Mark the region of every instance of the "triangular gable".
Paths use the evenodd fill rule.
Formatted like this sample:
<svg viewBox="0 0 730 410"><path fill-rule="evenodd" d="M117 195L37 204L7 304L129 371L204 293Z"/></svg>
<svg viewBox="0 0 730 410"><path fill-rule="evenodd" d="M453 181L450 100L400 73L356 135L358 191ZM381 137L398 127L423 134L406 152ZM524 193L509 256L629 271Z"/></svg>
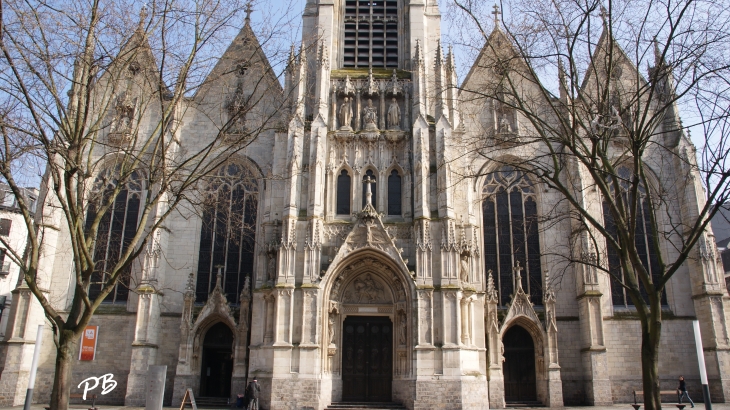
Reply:
<svg viewBox="0 0 730 410"><path fill-rule="evenodd" d="M519 274L515 280L517 284L517 288L509 305L508 311L502 323L502 332L510 325L513 320L519 317L524 317L535 324L543 331L542 323L534 309L533 304L530 300L528 295L523 291L521 277ZM521 270L518 262L516 270Z"/></svg>
<svg viewBox="0 0 730 410"><path fill-rule="evenodd" d="M261 70L260 74L267 87L273 87L277 93L283 93L283 89L272 67L268 58L263 51L261 45L248 20L246 20L245 24L208 75L202 86L197 90L194 99L202 98L210 91L214 84L225 78L223 81L235 83L235 76L233 73L239 63L244 62L251 65L252 69ZM213 95L212 98L219 98L219 95Z"/></svg>
<svg viewBox="0 0 730 410"><path fill-rule="evenodd" d="M633 72L633 77L638 77L642 84L646 84L647 82L635 65L633 61L629 58L621 46L613 39L609 35L608 30L604 27L593 54L591 58L591 66L586 72L580 88L581 92L585 92L593 79L593 76L605 69L604 64L608 52L607 47L609 40L613 44L614 56L614 64L619 63L630 68ZM625 79L630 77L623 76Z"/></svg>
<svg viewBox="0 0 730 410"><path fill-rule="evenodd" d="M359 250L368 249L374 249L382 252L390 256L393 261L402 268L404 272L408 272L407 261L401 258L402 249L397 248L393 239L387 232L381 220L380 216L371 204L366 204L365 208L358 214L358 218L352 229L339 249L330 266L327 273L334 271L343 260L352 253Z"/></svg>

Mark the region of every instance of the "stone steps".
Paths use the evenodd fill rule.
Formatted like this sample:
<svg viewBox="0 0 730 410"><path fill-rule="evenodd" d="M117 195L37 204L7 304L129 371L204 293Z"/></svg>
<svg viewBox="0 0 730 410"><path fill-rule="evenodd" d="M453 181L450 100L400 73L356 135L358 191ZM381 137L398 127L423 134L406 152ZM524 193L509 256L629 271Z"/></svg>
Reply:
<svg viewBox="0 0 730 410"><path fill-rule="evenodd" d="M227 398L213 397L197 397L196 400L196 404L198 408L215 409L226 409L231 408Z"/></svg>
<svg viewBox="0 0 730 410"><path fill-rule="evenodd" d="M396 410L405 410L407 409L398 403L386 402L335 402L326 408L326 410Z"/></svg>

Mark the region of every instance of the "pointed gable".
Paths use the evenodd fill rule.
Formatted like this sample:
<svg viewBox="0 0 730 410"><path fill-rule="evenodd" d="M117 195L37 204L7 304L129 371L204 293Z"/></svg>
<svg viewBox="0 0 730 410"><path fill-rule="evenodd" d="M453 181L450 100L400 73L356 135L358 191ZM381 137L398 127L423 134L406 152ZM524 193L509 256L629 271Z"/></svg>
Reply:
<svg viewBox="0 0 730 410"><path fill-rule="evenodd" d="M206 78L193 97L200 120L210 119L218 130L233 135L257 135L271 131L287 122L284 106L283 89L247 18L244 25Z"/></svg>
<svg viewBox="0 0 730 410"><path fill-rule="evenodd" d="M608 76L632 88L636 79L642 84L646 84L646 81L632 61L620 46L604 27L584 77L580 90L583 95L591 99L596 98L596 94L602 90L598 82L604 84Z"/></svg>

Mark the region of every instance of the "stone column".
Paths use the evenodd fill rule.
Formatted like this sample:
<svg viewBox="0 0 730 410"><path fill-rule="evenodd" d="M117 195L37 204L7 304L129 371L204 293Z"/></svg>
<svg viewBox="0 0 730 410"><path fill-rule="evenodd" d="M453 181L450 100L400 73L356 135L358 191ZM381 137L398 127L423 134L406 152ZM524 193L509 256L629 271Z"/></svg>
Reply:
<svg viewBox="0 0 730 410"><path fill-rule="evenodd" d="M463 296L460 302L461 308L461 343L466 346L471 345L469 327L470 321L469 312L471 299L466 295Z"/></svg>

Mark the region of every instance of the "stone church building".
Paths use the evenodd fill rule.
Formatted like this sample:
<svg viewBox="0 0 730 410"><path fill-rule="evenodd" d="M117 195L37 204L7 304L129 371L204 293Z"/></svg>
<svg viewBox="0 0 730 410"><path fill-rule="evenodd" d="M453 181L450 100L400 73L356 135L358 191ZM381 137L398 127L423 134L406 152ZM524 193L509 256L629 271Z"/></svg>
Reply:
<svg viewBox="0 0 730 410"><path fill-rule="evenodd" d="M532 153L521 144L507 145L498 158L461 156L457 141L518 138L530 124L499 101L466 97L500 74L491 62L514 49L497 22L468 76L457 84L454 55L440 46L440 12L435 0L311 0L304 9L302 48L292 52L282 88L246 18L241 31L212 71L210 80L185 102L176 136L182 147L202 144L218 135L228 115L246 104L241 100L259 94L261 103L224 131L235 135L253 126L265 130L217 173L206 192L219 200L200 214L182 209L169 217L153 248L100 307L91 324L99 327L94 360L73 362L73 394L82 380L111 373L118 386L96 402L144 406L148 365L167 365L165 402L179 405L188 387L199 400L234 398L254 375L261 384L261 406L266 409L324 409L335 401L396 402L409 409L501 409L509 402L539 403L556 408L571 403L602 405L629 401L641 385L639 321L628 297L604 275L578 264L562 264L559 255L575 253L574 227L569 219L544 223L541 216L561 205L559 196L508 165L508 160L530 162ZM699 377L691 321L699 318L713 400L730 399L730 348L727 319L728 299L710 230L696 252L667 285L659 374L664 388L673 389L680 373L687 377L692 395L699 397ZM42 310L22 282L13 292L2 349L0 389L1 405L23 403L37 325L44 322ZM47 249L40 268L47 279L49 299L62 307L73 282L63 229L46 235ZM690 218L702 203L702 187L673 182L681 177L678 162L656 160L664 186L685 189L674 211L677 218ZM130 96L146 90L133 84L120 96L108 135L109 148L123 142ZM49 397L55 356L48 327L36 388L37 401ZM135 215L143 187L131 183L109 232L136 223ZM685 135L662 139L679 155L694 155L693 145ZM651 265L654 238L644 232L647 263ZM140 75L139 66L129 66L128 78ZM235 215L246 228L225 222ZM154 123L154 112L138 121ZM663 252L674 252L667 243L659 244ZM100 240L96 250L113 246ZM479 178L458 178L472 171ZM596 218L604 217L598 200ZM90 294L100 289L101 277Z"/></svg>

